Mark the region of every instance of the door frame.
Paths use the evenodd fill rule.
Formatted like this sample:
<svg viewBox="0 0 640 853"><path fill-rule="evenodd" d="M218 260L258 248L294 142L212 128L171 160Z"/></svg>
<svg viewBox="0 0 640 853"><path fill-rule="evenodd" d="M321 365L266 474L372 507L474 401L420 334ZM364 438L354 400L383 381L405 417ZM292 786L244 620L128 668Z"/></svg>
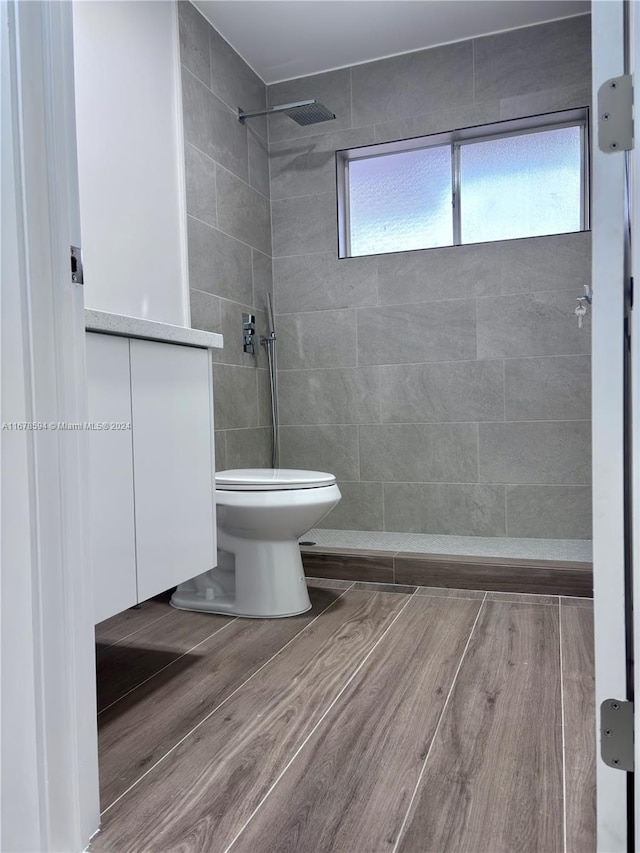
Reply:
<svg viewBox="0 0 640 853"><path fill-rule="evenodd" d="M47 423L47 429L0 430L2 568L2 781L0 811L0 844L3 850L83 851L99 826L99 815L93 607L87 544L87 447L83 431L51 429L48 425L86 421L83 288L71 282L69 245L80 246L75 137L72 10L70 2L22 2L3 0L0 51L2 78L2 264L1 306L2 422Z"/></svg>
<svg viewBox="0 0 640 853"><path fill-rule="evenodd" d="M640 661L640 577L636 571L637 557L640 553L640 310L632 305L630 322L631 326L631 374L630 381L631 407L631 447L632 451L631 468L631 539L633 578L632 588L633 602L633 661ZM629 154L630 211L631 227L630 232L631 248L640 246L640 165L635 147ZM636 3L629 3L629 33L628 58L631 74L635 72L636 59L640 54L640 16ZM640 767L640 704L636 696L634 708L634 726L636 734L634 745L634 765L636 769ZM640 252L631 252L631 274L635 282L635 302L638 293L637 284L640 280ZM640 783L634 786L634 827L640 827ZM634 136L638 141L639 129L637 106ZM634 674L637 687L640 674L636 666Z"/></svg>
<svg viewBox="0 0 640 853"><path fill-rule="evenodd" d="M629 304L630 247L627 208L627 154L623 151L603 153L598 146L598 90L608 79L628 73L627 40L629 36L627 14L630 6L623 0L594 0L592 7L593 110L592 191L592 260L593 311L592 340L593 540L596 720L597 832L598 850L608 853L623 853L634 846L632 811L632 775L606 765L600 756L600 706L607 699L627 700L634 698L630 663L633 655L631 629L631 561L630 540L633 534L628 492L630 472L627 442L628 393L626 359L627 340L625 322Z"/></svg>

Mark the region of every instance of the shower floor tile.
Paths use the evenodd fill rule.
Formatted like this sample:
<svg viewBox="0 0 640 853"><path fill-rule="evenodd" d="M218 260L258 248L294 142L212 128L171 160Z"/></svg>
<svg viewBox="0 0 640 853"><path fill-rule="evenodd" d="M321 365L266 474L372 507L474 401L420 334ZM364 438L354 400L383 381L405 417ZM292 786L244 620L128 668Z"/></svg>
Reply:
<svg viewBox="0 0 640 853"><path fill-rule="evenodd" d="M590 540L553 540L458 536L320 529L311 529L302 538L304 542L312 541L319 546L325 547L359 549L368 551L405 552L467 556L504 557L508 558L590 562L592 558L592 544Z"/></svg>
<svg viewBox="0 0 640 853"><path fill-rule="evenodd" d="M98 659L99 686L112 700L99 716L102 809L102 831L92 840L91 851L182 851L188 853L358 853L388 850L401 853L513 853L535 853L568 850L595 850L595 762L592 603L550 596L517 595L407 587L389 593L387 585L308 579L312 610L290 619L212 621L208 632L200 614L170 610L166 599L157 599L97 627L97 636L109 643Z"/></svg>

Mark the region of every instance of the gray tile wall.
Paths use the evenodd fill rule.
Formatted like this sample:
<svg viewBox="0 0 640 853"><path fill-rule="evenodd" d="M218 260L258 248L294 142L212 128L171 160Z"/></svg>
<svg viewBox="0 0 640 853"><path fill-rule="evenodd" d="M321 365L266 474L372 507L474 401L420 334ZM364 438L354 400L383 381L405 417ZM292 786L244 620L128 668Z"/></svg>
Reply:
<svg viewBox="0 0 640 853"><path fill-rule="evenodd" d="M269 466L271 433L264 411L269 388L263 351L256 358L242 351L242 312L257 314L257 337L265 332L266 293L272 289L271 224L267 130L265 119L254 120L244 127L237 119L237 106L247 110L263 108L266 104L266 86L189 2L179 2L179 15L182 74L188 232L188 250L192 327L223 333L224 349L214 354L214 393L216 412L216 469Z"/></svg>
<svg viewBox="0 0 640 853"><path fill-rule="evenodd" d="M274 290L278 317L282 465L333 471L339 479L344 500L321 524L328 528L542 538L590 538L590 323L579 332L572 309L590 275L590 235L586 233L341 260L336 255L335 150L590 104L590 17L584 16L427 50L269 86L266 94L270 105L316 96L337 114L337 121L302 128L283 115L269 119ZM227 158L244 152L225 125L221 141L207 144L233 173ZM254 220L223 229L239 240L264 238L257 209ZM238 404L230 406L226 422L253 428L257 414ZM198 218L211 225L210 202L198 199ZM208 73L195 48L192 66L198 78ZM197 163L199 187L211 183L207 167ZM239 253L228 246L221 262L228 266ZM247 277L243 259L236 260L243 282Z"/></svg>

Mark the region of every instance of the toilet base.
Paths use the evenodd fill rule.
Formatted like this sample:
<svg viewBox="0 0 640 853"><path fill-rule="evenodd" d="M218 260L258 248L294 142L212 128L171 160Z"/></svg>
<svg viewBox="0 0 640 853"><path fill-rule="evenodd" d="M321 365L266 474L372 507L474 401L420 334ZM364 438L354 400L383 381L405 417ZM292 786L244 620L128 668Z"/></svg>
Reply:
<svg viewBox="0 0 640 853"><path fill-rule="evenodd" d="M218 566L180 585L171 598L171 605L178 609L238 616L248 618L280 618L298 615L311 609L298 542L269 542L241 539L219 531L219 542L222 547L218 552Z"/></svg>
<svg viewBox="0 0 640 853"><path fill-rule="evenodd" d="M283 618L299 615L311 609L311 602L305 609L289 613L265 614L258 615L249 613L238 612L235 608L235 601L232 600L228 602L221 599L214 602L203 601L202 599L188 599L182 596L175 600L173 595L169 603L173 608L187 611L202 612L221 615L232 615L239 618L258 619L270 619Z"/></svg>

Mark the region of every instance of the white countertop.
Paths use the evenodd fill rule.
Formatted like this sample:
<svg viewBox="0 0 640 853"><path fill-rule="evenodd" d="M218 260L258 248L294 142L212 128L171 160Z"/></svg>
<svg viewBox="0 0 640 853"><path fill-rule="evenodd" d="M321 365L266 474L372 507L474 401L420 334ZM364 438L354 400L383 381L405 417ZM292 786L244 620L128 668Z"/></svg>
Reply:
<svg viewBox="0 0 640 853"><path fill-rule="evenodd" d="M90 309L85 309L85 330L138 338L203 348L223 348L223 338L221 334L168 324L150 320L121 315Z"/></svg>

